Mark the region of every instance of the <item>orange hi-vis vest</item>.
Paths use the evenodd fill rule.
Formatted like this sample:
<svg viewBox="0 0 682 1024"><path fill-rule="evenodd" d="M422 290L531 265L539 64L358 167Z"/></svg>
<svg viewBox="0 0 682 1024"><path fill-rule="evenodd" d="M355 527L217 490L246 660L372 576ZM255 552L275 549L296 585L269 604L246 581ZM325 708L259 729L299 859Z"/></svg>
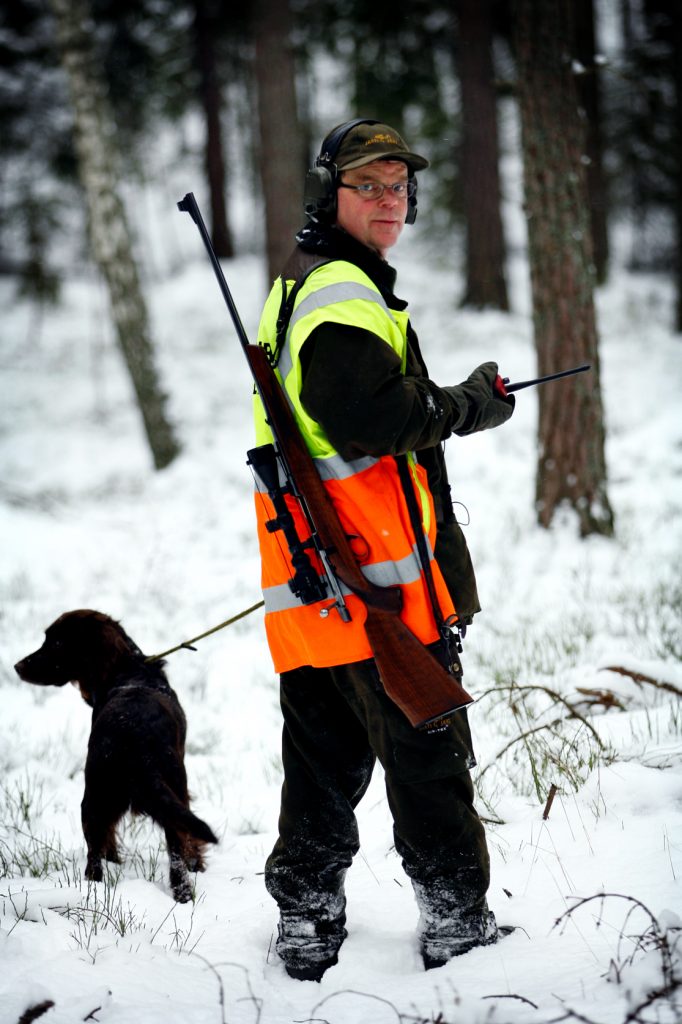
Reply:
<svg viewBox="0 0 682 1024"><path fill-rule="evenodd" d="M390 455L345 461L332 446L321 424L309 417L301 402L302 374L299 354L306 339L319 323L328 322L352 325L371 331L392 347L406 366L408 314L390 309L372 280L353 263L335 259L312 270L297 293L276 371L304 439L366 578L376 585L400 587L403 600L400 616L408 628L425 644L437 641L441 635L420 559L396 460ZM256 478L255 502L261 559L266 633L276 672L283 672L306 665L321 667L347 664L373 657L364 628L366 610L362 601L339 582L351 619L345 622L336 609L331 591L326 599L305 605L294 595L288 584L294 573L289 552L281 531L269 531L266 524L277 517L271 499L261 482ZM424 470L410 454L408 458L440 613L445 621L456 620L454 605L433 555L436 533L434 506ZM266 302L259 329L259 344L275 349L282 288L278 278ZM259 396L253 395L257 445L269 444L273 440ZM295 497L284 495L301 542L311 533ZM322 579L325 571L313 549L309 549L310 560Z"/></svg>

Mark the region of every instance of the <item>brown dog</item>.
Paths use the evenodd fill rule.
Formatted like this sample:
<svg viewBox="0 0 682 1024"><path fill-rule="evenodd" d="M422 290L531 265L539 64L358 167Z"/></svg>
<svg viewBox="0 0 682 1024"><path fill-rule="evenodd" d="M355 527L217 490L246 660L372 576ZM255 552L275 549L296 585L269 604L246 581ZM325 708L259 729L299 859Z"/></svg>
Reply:
<svg viewBox="0 0 682 1024"><path fill-rule="evenodd" d="M79 686L83 699L94 709L85 770L85 789L81 807L82 826L88 850L86 879L102 881L102 858L120 864L115 828L126 811L148 815L164 829L170 860L170 884L176 902L189 902L192 894L188 871L204 870L203 852L205 844L219 841L208 825L191 812L184 761L186 719L177 697L169 685L161 661L149 662L116 621L94 610L75 610L64 614L47 629L42 647L14 665L20 679L34 684L60 686L72 681Z"/></svg>

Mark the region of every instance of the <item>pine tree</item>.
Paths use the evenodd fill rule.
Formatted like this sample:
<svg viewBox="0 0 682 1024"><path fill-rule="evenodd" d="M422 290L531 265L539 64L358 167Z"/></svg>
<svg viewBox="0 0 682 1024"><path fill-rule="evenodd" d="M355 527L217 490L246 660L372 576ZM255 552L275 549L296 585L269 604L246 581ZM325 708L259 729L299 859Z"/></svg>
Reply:
<svg viewBox="0 0 682 1024"><path fill-rule="evenodd" d="M271 282L280 272L295 243L295 234L303 223L302 201L304 162L302 136L298 119L295 80L295 66L292 45L292 20L288 0L255 0L253 7L255 51L255 74L258 93L260 169L265 205L268 277Z"/></svg>
<svg viewBox="0 0 682 1024"><path fill-rule="evenodd" d="M577 63L576 85L578 93L578 99L585 125L586 180L588 193L593 252L597 283L604 284L608 275L609 247L608 230L608 203L607 186L603 163L604 144L602 126L601 78L599 64L596 59L595 24L594 0L577 0L574 4L576 57Z"/></svg>
<svg viewBox="0 0 682 1024"><path fill-rule="evenodd" d="M225 196L226 192L226 173L221 115L222 111L222 94L215 40L218 23L213 4L207 0L193 0L194 12L194 33L196 60L200 83L199 89L206 127L205 167L210 197L212 243L218 258L230 258L235 254L228 224Z"/></svg>
<svg viewBox="0 0 682 1024"><path fill-rule="evenodd" d="M491 0L460 0L458 7L459 30L457 44L457 59L461 89L462 115L461 173L464 215L466 227L466 290L461 304L481 308L494 308L505 310L509 309L504 265L506 249L500 207L501 200L496 100L492 54L492 15Z"/></svg>
<svg viewBox="0 0 682 1024"><path fill-rule="evenodd" d="M537 513L540 524L548 528L560 503L566 502L577 512L581 535L613 533L613 514L607 496L603 413L601 396L596 318L593 297L594 280L587 194L583 165L584 139L577 103L569 44L573 37L571 0L520 0L516 6L515 42L518 71L518 95L521 115L525 194L535 341L540 375L588 362L592 373L579 375L571 384L549 384L539 389L539 451L536 484Z"/></svg>

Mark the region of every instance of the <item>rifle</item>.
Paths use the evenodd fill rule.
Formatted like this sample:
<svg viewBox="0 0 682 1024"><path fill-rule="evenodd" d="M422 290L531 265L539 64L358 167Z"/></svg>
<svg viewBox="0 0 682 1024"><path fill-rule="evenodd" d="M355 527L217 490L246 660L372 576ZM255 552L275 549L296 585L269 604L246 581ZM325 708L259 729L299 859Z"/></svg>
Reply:
<svg viewBox="0 0 682 1024"><path fill-rule="evenodd" d="M495 390L503 397L523 389L550 381L591 370L591 364L584 364L577 367L529 380L510 384L508 377L502 378L498 375L494 383Z"/></svg>
<svg viewBox="0 0 682 1024"><path fill-rule="evenodd" d="M344 621L350 621L350 612L343 598L342 584L366 606L365 630L385 692L416 728L424 727L473 703L473 699L399 618L403 597L398 587L380 587L367 580L361 570L330 498L320 478L265 349L249 342L193 194L189 192L178 204L179 210L189 213L199 230L248 363L274 439L274 445L266 445L248 452L249 461L271 496L279 492L279 508L275 505L277 517L268 528L283 530L286 539L293 543L292 562L296 571L289 585L304 603L314 603L329 594L330 604L320 609L323 616L336 609ZM284 493L292 495L301 507L310 536L303 540L299 538L285 503L284 518L281 510ZM306 551L313 548L325 571L321 579L311 564ZM283 487L279 483L280 469L286 482Z"/></svg>

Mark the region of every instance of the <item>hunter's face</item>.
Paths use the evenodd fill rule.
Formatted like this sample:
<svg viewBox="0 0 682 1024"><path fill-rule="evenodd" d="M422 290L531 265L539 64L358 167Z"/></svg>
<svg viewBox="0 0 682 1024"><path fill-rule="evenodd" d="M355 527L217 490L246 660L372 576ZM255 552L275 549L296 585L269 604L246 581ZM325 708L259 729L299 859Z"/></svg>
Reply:
<svg viewBox="0 0 682 1024"><path fill-rule="evenodd" d="M389 248L396 244L404 226L407 212L408 195L398 196L388 188L379 199L368 199L353 189L339 188L337 194L337 225L384 258ZM342 172L341 180L344 185L359 185L369 183L376 183L389 186L399 182L408 182L408 167L401 161L378 160L362 167Z"/></svg>

